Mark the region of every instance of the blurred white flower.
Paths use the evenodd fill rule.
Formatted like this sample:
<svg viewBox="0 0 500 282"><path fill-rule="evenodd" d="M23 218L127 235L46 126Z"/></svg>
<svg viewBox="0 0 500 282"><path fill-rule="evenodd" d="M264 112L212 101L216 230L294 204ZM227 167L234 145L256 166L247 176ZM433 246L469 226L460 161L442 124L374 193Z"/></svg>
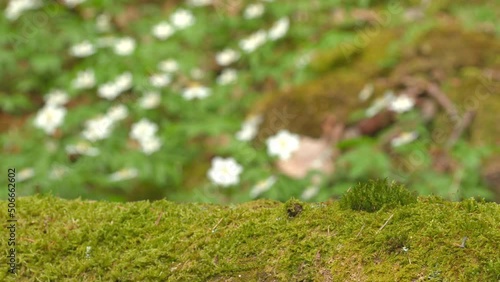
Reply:
<svg viewBox="0 0 500 282"><path fill-rule="evenodd" d="M26 168L24 168L19 171L16 177L16 181L21 182L31 178L34 177L35 173L35 172L34 168L30 167Z"/></svg>
<svg viewBox="0 0 500 282"><path fill-rule="evenodd" d="M149 155L159 150L160 149L162 144L160 139L159 138L155 136L151 136L151 137L143 139L142 138L139 142L141 147L142 152L148 155Z"/></svg>
<svg viewBox="0 0 500 282"><path fill-rule="evenodd" d="M129 72L124 72L115 79L115 83L118 88L120 91L121 92L125 91L131 88L132 86L133 78L131 73Z"/></svg>
<svg viewBox="0 0 500 282"><path fill-rule="evenodd" d="M266 42L267 35L265 31L263 30L259 30L248 37L244 39L240 40L239 45L242 50L247 53L251 53Z"/></svg>
<svg viewBox="0 0 500 282"><path fill-rule="evenodd" d="M154 74L149 77L149 81L152 86L159 88L164 87L170 84L171 80L171 78L169 74L161 73L159 74Z"/></svg>
<svg viewBox="0 0 500 282"><path fill-rule="evenodd" d="M262 120L262 116L258 115L247 119L243 124L241 130L236 133L236 139L240 141L248 141L253 139L256 135L258 131L258 126L261 124Z"/></svg>
<svg viewBox="0 0 500 282"><path fill-rule="evenodd" d="M49 178L52 179L56 180L60 179L67 173L69 169L65 166L61 165L53 165L49 173Z"/></svg>
<svg viewBox="0 0 500 282"><path fill-rule="evenodd" d="M100 32L107 32L111 30L111 17L107 14L101 14L96 17L96 29Z"/></svg>
<svg viewBox="0 0 500 282"><path fill-rule="evenodd" d="M312 52L307 52L297 57L299 58L296 59L295 66L298 68L303 68L309 64L311 60L313 55Z"/></svg>
<svg viewBox="0 0 500 282"><path fill-rule="evenodd" d="M415 103L415 101L411 98L404 94L400 95L390 102L388 106L389 110L399 113L401 113L406 112L412 109Z"/></svg>
<svg viewBox="0 0 500 282"><path fill-rule="evenodd" d="M243 16L246 19L253 19L261 16L264 12L264 5L261 3L253 3L255 4L251 4L245 8Z"/></svg>
<svg viewBox="0 0 500 282"><path fill-rule="evenodd" d="M188 0L187 3L188 5L198 7L203 6L207 6L213 3L213 0Z"/></svg>
<svg viewBox="0 0 500 282"><path fill-rule="evenodd" d="M293 152L299 149L300 143L300 139L298 135L290 133L286 130L280 130L277 134L267 139L266 142L269 156L278 156L282 160L286 160L290 158Z"/></svg>
<svg viewBox="0 0 500 282"><path fill-rule="evenodd" d="M218 53L217 53L215 58L218 65L222 66L226 66L229 65L238 60L240 56L239 52L236 51L232 49L224 49L224 50Z"/></svg>
<svg viewBox="0 0 500 282"><path fill-rule="evenodd" d="M9 1L7 6L5 9L5 16L8 20L12 21L17 19L24 11L35 9L41 6L42 2L38 0L12 0L10 1Z"/></svg>
<svg viewBox="0 0 500 282"><path fill-rule="evenodd" d="M310 186L305 189L302 194L301 197L303 200L309 200L318 194L319 190L320 190L318 186L312 185L314 186Z"/></svg>
<svg viewBox="0 0 500 282"><path fill-rule="evenodd" d="M232 69L224 69L221 73L217 78L217 83L220 85L226 85L234 82L237 78L237 74L236 70Z"/></svg>
<svg viewBox="0 0 500 282"><path fill-rule="evenodd" d="M98 87L98 96L109 100L113 100L122 93L132 87L132 73L126 72L116 77L113 81L104 84Z"/></svg>
<svg viewBox="0 0 500 282"><path fill-rule="evenodd" d="M68 154L77 154L91 156L97 156L99 153L99 149L95 147L92 147L88 142L84 141L80 141L75 145L67 145L65 149Z"/></svg>
<svg viewBox="0 0 500 282"><path fill-rule="evenodd" d="M372 95L374 91L374 87L373 83L369 83L364 86L364 87L360 92L358 95L358 97L360 100L361 101L365 101L369 99Z"/></svg>
<svg viewBox="0 0 500 282"><path fill-rule="evenodd" d="M171 22L176 28L181 29L187 28L195 23L195 18L191 12L187 10L181 9L179 9L172 14L170 18Z"/></svg>
<svg viewBox="0 0 500 282"><path fill-rule="evenodd" d="M254 186L252 188L250 192L250 196L251 198L255 198L259 196L261 194L267 191L273 186L276 181L277 177L273 175L259 182Z"/></svg>
<svg viewBox="0 0 500 282"><path fill-rule="evenodd" d="M69 99L68 95L65 91L58 89L54 89L47 93L44 98L45 100L46 106L52 106L56 107L61 106L67 103Z"/></svg>
<svg viewBox="0 0 500 282"><path fill-rule="evenodd" d="M196 98L201 99L203 99L207 97L211 94L209 88L199 85L193 85L183 90L182 94L183 98L187 100L191 100Z"/></svg>
<svg viewBox="0 0 500 282"><path fill-rule="evenodd" d="M93 142L107 138L110 134L112 129L113 124L113 120L106 116L102 116L95 118L85 121L85 128L82 133L83 137L89 141Z"/></svg>
<svg viewBox="0 0 500 282"><path fill-rule="evenodd" d="M211 166L207 174L209 179L215 184L225 187L237 184L239 183L239 176L243 170L242 166L236 162L233 158L227 158L225 159L220 157L216 157L212 159Z"/></svg>
<svg viewBox="0 0 500 282"><path fill-rule="evenodd" d="M125 37L119 39L115 41L113 48L115 54L122 56L127 56L133 53L135 49L136 45L135 39L134 39L130 37Z"/></svg>
<svg viewBox="0 0 500 282"><path fill-rule="evenodd" d="M161 40L164 40L168 38L174 34L175 33L175 29L168 23L169 22L163 21L154 26L152 30L152 34L157 38Z"/></svg>
<svg viewBox="0 0 500 282"><path fill-rule="evenodd" d="M148 92L139 99L139 104L141 108L147 109L151 109L156 107L160 104L161 98L160 94L157 92Z"/></svg>
<svg viewBox="0 0 500 282"><path fill-rule="evenodd" d="M114 122L124 119L128 116L128 110L126 106L122 104L118 105L117 105L110 108L106 114L106 116Z"/></svg>
<svg viewBox="0 0 500 282"><path fill-rule="evenodd" d="M200 80L201 79L205 76L205 72L202 69L198 68L193 68L190 72L191 77L196 80Z"/></svg>
<svg viewBox="0 0 500 282"><path fill-rule="evenodd" d="M74 88L79 89L87 89L91 88L95 86L95 75L93 70L92 69L88 69L88 70L81 71L77 73L77 77L73 80L72 84Z"/></svg>
<svg viewBox="0 0 500 282"><path fill-rule="evenodd" d="M42 129L48 134L53 134L58 127L62 125L64 118L66 114L66 109L61 107L55 106L48 104L39 111L36 116L34 122L35 127Z"/></svg>
<svg viewBox="0 0 500 282"><path fill-rule="evenodd" d="M131 129L130 136L131 138L139 141L144 140L154 137L158 129L158 126L154 123L144 118L134 124L133 124Z"/></svg>
<svg viewBox="0 0 500 282"><path fill-rule="evenodd" d="M404 132L395 137L390 141L392 147L398 147L409 143L412 142L418 138L418 133L416 132Z"/></svg>
<svg viewBox="0 0 500 282"><path fill-rule="evenodd" d="M138 170L135 168L124 168L120 170L113 173L109 176L109 180L114 182L132 179L138 176Z"/></svg>
<svg viewBox="0 0 500 282"><path fill-rule="evenodd" d="M86 41L86 40L82 42L74 45L70 48L70 51L69 51L72 56L81 58L90 56L94 54L95 54L96 50L94 45L88 41Z"/></svg>
<svg viewBox="0 0 500 282"><path fill-rule="evenodd" d="M98 96L105 99L112 100L116 98L117 96L121 94L120 89L114 82L109 82L99 86L98 91Z"/></svg>
<svg viewBox="0 0 500 282"><path fill-rule="evenodd" d="M383 109L387 107L395 98L394 92L390 90L389 90L385 92L383 97L376 99L370 107L366 111L366 116L369 117L375 116L378 113Z"/></svg>
<svg viewBox="0 0 500 282"><path fill-rule="evenodd" d="M68 7L73 8L82 3L86 1L87 0L63 0L64 5L66 5Z"/></svg>
<svg viewBox="0 0 500 282"><path fill-rule="evenodd" d="M273 41L281 38L285 36L288 31L289 27L289 19L285 17L277 21L271 28L268 32L268 38Z"/></svg>
<svg viewBox="0 0 500 282"><path fill-rule="evenodd" d="M175 60L171 59L167 59L169 60L160 61L162 62L158 63L158 69L163 72L170 73L176 72L179 68L179 67L178 63Z"/></svg>

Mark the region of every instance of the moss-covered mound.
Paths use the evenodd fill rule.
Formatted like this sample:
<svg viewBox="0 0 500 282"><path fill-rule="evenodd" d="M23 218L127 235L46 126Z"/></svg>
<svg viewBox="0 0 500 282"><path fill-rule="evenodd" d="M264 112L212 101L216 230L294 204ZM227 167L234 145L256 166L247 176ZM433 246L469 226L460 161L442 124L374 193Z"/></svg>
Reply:
<svg viewBox="0 0 500 282"><path fill-rule="evenodd" d="M372 213L341 209L338 202L316 203L302 203L295 200L288 203L261 200L236 206L224 206L201 204L177 204L163 200L154 202L115 203L67 200L44 196L18 198L16 236L18 268L17 277L7 273L7 264L1 264L0 281L271 281L417 281L433 279L437 281L497 281L500 277L500 205L493 203L485 203L468 200L461 202L449 202L434 198L419 198L418 202ZM2 233L1 246L6 256L7 245L6 233ZM2 201L1 218L7 218L7 203Z"/></svg>

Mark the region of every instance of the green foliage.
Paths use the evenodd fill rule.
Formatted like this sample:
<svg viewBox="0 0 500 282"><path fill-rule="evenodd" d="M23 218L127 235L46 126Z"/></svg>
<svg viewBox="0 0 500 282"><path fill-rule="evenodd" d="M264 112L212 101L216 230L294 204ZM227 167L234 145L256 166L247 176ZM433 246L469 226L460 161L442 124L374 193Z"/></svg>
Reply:
<svg viewBox="0 0 500 282"><path fill-rule="evenodd" d="M348 208L354 210L373 212L377 211L383 208L393 208L397 206L402 206L418 202L416 193L411 192L404 187L404 185L395 182L389 183L386 179L382 180L371 180L367 182L358 184L350 188L341 198L340 205L344 208Z"/></svg>
<svg viewBox="0 0 500 282"><path fill-rule="evenodd" d="M252 1L243 1L238 9L223 6L191 7L184 1L175 1L160 7L157 1L124 1L94 0L69 8L60 1L44 1L39 8L22 12L18 19L11 21L0 15L0 75L3 79L0 89L0 106L6 125L0 135L0 158L9 160L0 164L0 171L13 166L20 171L35 169L34 177L22 180L19 195L30 195L36 192L48 193L67 198L106 199L120 201L165 197L181 201L220 202L242 202L251 200L250 191L260 181L272 175L277 176L276 184L258 196L283 201L291 197L299 197L311 183L310 178L298 180L280 174L273 159L266 152L264 138L243 143L234 137L247 116L257 113L257 103L277 93L296 92L301 100L295 105L300 120L287 121L291 132L308 136L319 136L324 115L356 112L351 121L366 118L356 94L368 82L379 79L377 70L388 72L399 64L404 53L425 53L428 48L417 41L438 25L431 11L423 10L430 18L407 22L404 12L387 15L391 2L411 9L420 2L402 3L384 0L332 1L266 1L264 16L249 20L242 17L242 10ZM421 141L388 150L377 136L343 141L338 147L342 152L335 160L335 175L322 178L317 195L307 200L322 200L341 195L351 184L374 178L396 178L423 194L434 194L454 199L478 196L492 199L480 176L481 163L491 152L466 143L459 143L451 152L459 167L454 175L434 172L432 165L430 131L404 124L415 120L416 112L399 117L397 127L419 131ZM254 52L244 55L230 67L238 71L238 79L232 85L218 85L215 81L222 68L215 63L215 54L226 48L238 49L238 41L260 29L268 30L280 17L290 17L290 28L285 38L268 42ZM67 147L83 142L82 131L89 119L102 116L111 106L124 105L130 114L115 125L108 139L85 143L100 152L97 156L67 153ZM55 134L49 136L33 125L37 112L44 104L43 95L54 89L61 89L68 93L67 114L62 125ZM485 2L453 5L451 0L435 4L438 11L452 5L451 11L469 28L499 29L492 4ZM211 184L206 176L213 156L234 157L244 168L239 185L226 189ZM95 44L110 38L127 37L136 39L136 49L129 57L117 56L111 47L96 47L96 53L84 59L70 56L70 47L85 40ZM143 154L130 136L131 125L144 117L157 124L161 148L152 155ZM151 33L153 25L168 19L176 9L190 10L196 19L194 26L177 32L165 41L157 40ZM96 96L96 89L126 71L133 73L133 88L111 102ZM179 71L171 76L173 81L168 87L156 89L149 84L149 75L158 72L158 62L172 57L179 65ZM212 94L208 99L187 101L181 97L182 88L195 82L211 88ZM89 69L95 70L96 85L88 90L75 89L72 84L77 73ZM142 109L137 103L145 93L155 90L161 95L161 104L155 109ZM110 175L126 168L137 168L137 178L111 182ZM98 29L97 18L104 14L110 17L110 29L103 31ZM379 19L390 17L382 26L371 18L374 14ZM202 78L195 78L191 72L195 69L201 70ZM403 52L414 45L418 45L415 52ZM327 92L326 99L310 99ZM413 161L417 151L423 162ZM475 48L481 53L489 52L489 48ZM291 129L302 125L303 131ZM345 44L349 46L348 50L339 48ZM344 99L354 106L347 107Z"/></svg>

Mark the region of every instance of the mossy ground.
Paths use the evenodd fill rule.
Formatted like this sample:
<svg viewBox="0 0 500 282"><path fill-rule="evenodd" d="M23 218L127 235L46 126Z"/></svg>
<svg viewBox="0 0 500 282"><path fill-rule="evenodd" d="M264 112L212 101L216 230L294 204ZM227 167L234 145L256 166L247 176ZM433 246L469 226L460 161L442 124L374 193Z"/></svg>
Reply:
<svg viewBox="0 0 500 282"><path fill-rule="evenodd" d="M497 281L500 277L500 205L466 200L462 202L449 202L433 197L419 198L417 203L371 213L341 209L338 202L312 203L289 202L285 204L273 201L261 200L233 206L198 204L177 204L167 201L119 203L65 200L49 196L18 197L17 251L19 267L17 277L7 274L7 266L3 263L0 281L290 281ZM301 204L301 212L292 217L287 214L289 204ZM8 250L5 233L0 239L2 250ZM2 218L7 218L6 208L0 211ZM464 247L460 247L464 237L468 238ZM92 247L87 254L87 246Z"/></svg>

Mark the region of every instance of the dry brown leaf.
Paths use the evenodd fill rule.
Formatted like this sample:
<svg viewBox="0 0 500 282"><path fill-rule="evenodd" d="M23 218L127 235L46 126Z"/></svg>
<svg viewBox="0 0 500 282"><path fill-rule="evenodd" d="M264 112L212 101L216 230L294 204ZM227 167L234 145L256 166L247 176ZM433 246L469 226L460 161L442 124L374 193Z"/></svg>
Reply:
<svg viewBox="0 0 500 282"><path fill-rule="evenodd" d="M302 178L306 176L309 171L314 170L320 171L326 174L331 174L334 170L333 158L334 156L334 151L330 142L328 142L323 139L316 139L302 136L300 142L300 148L294 153L290 159L286 160L281 160L277 162L278 169L283 173L293 178Z"/></svg>

